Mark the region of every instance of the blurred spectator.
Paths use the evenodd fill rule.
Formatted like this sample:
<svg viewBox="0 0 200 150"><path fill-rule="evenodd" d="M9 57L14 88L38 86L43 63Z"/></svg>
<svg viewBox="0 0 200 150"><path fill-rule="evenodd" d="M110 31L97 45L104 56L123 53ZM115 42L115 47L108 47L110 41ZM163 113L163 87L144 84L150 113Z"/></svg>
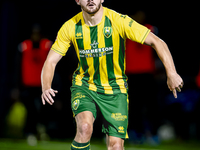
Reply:
<svg viewBox="0 0 200 150"><path fill-rule="evenodd" d="M130 101L129 106L129 110L130 118L132 118L129 123L129 130L133 130L138 138L132 139L135 141L142 138L143 135L145 135L147 139L153 137L153 134L156 135L157 127L156 123L159 122L156 120L157 106L155 88L154 74L155 72L155 62L154 51L151 47L146 45L142 45L127 39L126 44L126 73L128 77L129 91L129 99ZM157 28L151 25L145 23L146 16L143 11L139 11L134 14L129 16L139 23L144 25L148 28L154 33L157 33ZM131 134L130 137L131 139Z"/></svg>
<svg viewBox="0 0 200 150"><path fill-rule="evenodd" d="M36 134L36 126L40 119L40 115L39 114L41 110L41 97L40 99L41 91L41 81L40 77L42 68L52 43L51 41L47 39L42 37L41 30L41 28L39 24L34 24L32 28L32 32L30 37L31 38L26 40L19 44L18 48L21 54L21 65L19 65L21 72L21 83L19 83L21 86L21 95L22 101L25 105L27 109L27 119L26 123L25 132L27 135L32 134Z"/></svg>
<svg viewBox="0 0 200 150"><path fill-rule="evenodd" d="M45 60L49 50L52 43L50 40L46 39L42 39L40 31L40 26L36 24L35 24L32 31L31 39L26 40L22 42L19 46L19 49L22 53L22 82L24 86L31 87L41 87L41 79L40 81L41 70L43 66Z"/></svg>
<svg viewBox="0 0 200 150"><path fill-rule="evenodd" d="M23 136L23 128L24 130L27 115L27 111L24 105L20 100L20 98L19 94L20 94L18 89L16 89L11 91L10 98L12 102L12 104L10 108L6 117L5 126L6 124L5 129L7 129L3 132L5 132L6 137L13 138L22 138Z"/></svg>
<svg viewBox="0 0 200 150"><path fill-rule="evenodd" d="M134 74L146 74L146 73L150 74L154 74L155 72L155 62L154 51L150 46L144 45L139 44L128 39L127 38L126 47L126 62L127 60L126 73L127 75ZM144 12L142 11L138 11L135 15L131 15L132 18L139 23L144 25L148 28L155 34L157 34L158 31L156 27L149 24L145 24L145 20L146 16Z"/></svg>

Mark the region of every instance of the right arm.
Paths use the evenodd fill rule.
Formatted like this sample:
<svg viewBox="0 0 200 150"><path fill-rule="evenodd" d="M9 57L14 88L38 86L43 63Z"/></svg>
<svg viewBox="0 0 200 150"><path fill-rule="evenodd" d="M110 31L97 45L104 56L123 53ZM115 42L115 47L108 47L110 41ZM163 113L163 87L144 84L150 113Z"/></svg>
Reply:
<svg viewBox="0 0 200 150"><path fill-rule="evenodd" d="M41 95L43 105L45 105L45 101L49 103L51 106L54 102L54 101L52 97L53 95L53 98L58 91L51 89L51 86L54 74L55 68L57 64L62 57L63 55L64 57L66 53L71 44L72 40L72 36L74 36L74 32L70 32L73 31L72 28L74 24L72 20L71 22L70 20L63 24L63 25L60 29L57 35L57 37L53 45L52 46L50 51L44 64L41 75L42 89L42 97Z"/></svg>
<svg viewBox="0 0 200 150"><path fill-rule="evenodd" d="M42 94L41 96L43 105L45 105L45 101L49 103L51 106L54 102L54 101L52 97L53 95L54 97L56 92L57 93L58 91L51 89L51 86L54 74L55 68L57 64L62 57L61 55L57 53L52 50L50 50L46 60L42 69L41 78L42 90Z"/></svg>

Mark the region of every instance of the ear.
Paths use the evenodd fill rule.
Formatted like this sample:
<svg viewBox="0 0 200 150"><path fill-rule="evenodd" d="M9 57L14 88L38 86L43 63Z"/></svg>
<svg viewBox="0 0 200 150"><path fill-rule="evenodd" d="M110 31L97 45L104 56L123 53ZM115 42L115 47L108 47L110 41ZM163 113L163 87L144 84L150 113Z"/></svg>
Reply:
<svg viewBox="0 0 200 150"><path fill-rule="evenodd" d="M101 3L105 2L103 1L105 0L101 0Z"/></svg>
<svg viewBox="0 0 200 150"><path fill-rule="evenodd" d="M80 6L80 0L75 0L78 6L79 4Z"/></svg>

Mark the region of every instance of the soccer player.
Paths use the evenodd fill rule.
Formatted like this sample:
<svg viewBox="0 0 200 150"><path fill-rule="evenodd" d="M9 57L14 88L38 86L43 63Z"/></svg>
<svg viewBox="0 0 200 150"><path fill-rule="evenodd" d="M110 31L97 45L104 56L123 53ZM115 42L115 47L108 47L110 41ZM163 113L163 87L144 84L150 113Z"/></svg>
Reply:
<svg viewBox="0 0 200 150"><path fill-rule="evenodd" d="M122 150L124 145L124 139L128 138L127 132L128 120L128 111L127 78L125 74L125 41L127 38L142 44L149 45L154 48L164 65L166 70L168 87L173 93L176 98L177 96L176 90L180 92L183 85L182 78L177 74L170 51L164 41L163 41L152 33L145 27L139 24L128 16L120 14L101 5L105 0L75 0L77 4L81 6L82 11L64 24L59 31L55 42L52 47L44 64L41 76L42 82L42 103L48 102L51 106L54 102L53 98L58 91L52 89L51 85L56 65L58 62L66 53L71 44L74 45L79 62L77 70L74 73L72 81L71 94L71 107L75 117L77 128L76 135L71 145L71 150L90 150L90 141L93 130L93 124L95 120L98 106L104 118L102 131L106 134L107 140L107 146L109 150Z"/></svg>

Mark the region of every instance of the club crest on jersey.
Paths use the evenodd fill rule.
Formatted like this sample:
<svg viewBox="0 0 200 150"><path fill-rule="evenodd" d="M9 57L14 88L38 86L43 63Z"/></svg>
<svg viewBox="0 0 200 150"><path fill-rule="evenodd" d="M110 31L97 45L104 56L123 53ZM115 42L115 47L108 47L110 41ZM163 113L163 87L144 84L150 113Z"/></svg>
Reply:
<svg viewBox="0 0 200 150"><path fill-rule="evenodd" d="M73 110L77 110L79 106L80 101L79 100L78 98L77 100L75 100L72 104L72 108Z"/></svg>
<svg viewBox="0 0 200 150"><path fill-rule="evenodd" d="M109 38L112 34L113 30L112 27L104 27L103 32L104 36L107 38Z"/></svg>

